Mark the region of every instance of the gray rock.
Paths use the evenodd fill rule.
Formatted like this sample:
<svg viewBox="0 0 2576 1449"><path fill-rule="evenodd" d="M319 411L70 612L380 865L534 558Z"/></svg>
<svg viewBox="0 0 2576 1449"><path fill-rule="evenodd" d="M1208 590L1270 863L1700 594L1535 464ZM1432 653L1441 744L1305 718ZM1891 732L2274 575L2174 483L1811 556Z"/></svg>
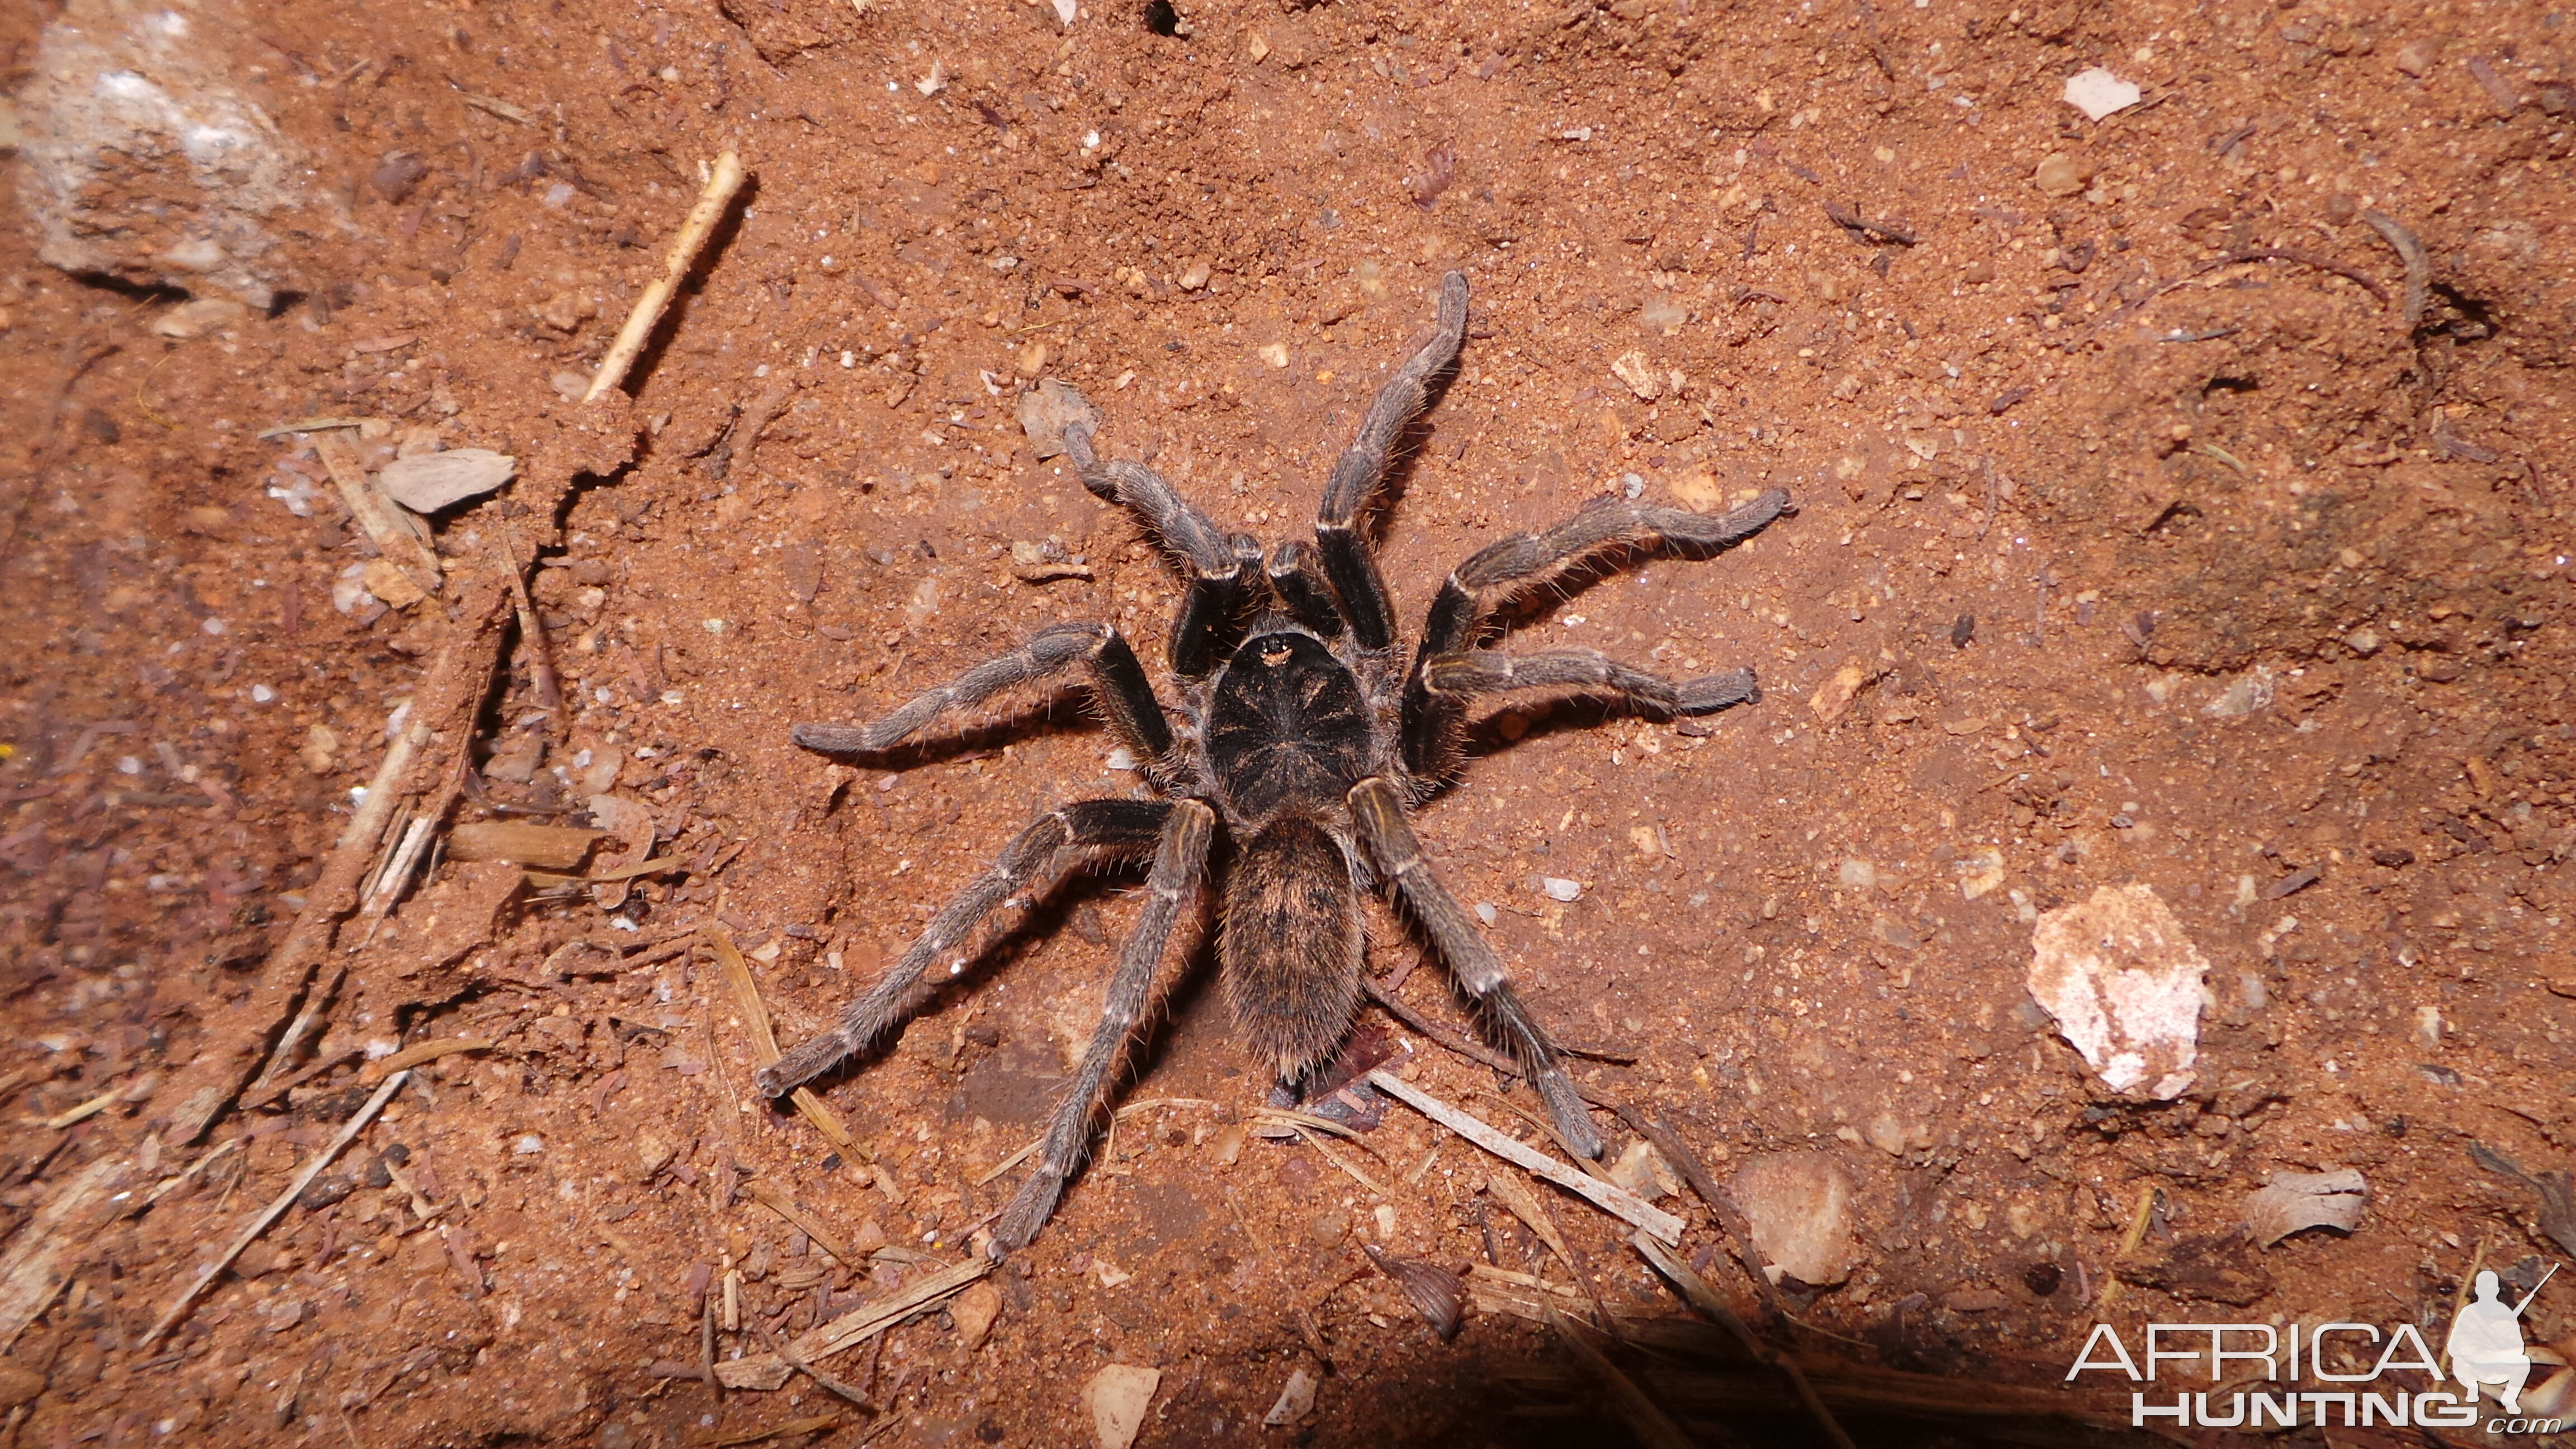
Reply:
<svg viewBox="0 0 2576 1449"><path fill-rule="evenodd" d="M256 307L267 308L287 277L269 217L301 200L302 161L261 107L234 89L220 68L230 51L207 37L248 34L251 20L220 0L73 0L39 39L31 76L16 97L23 136L22 200L38 231L40 259L67 272L108 275L124 282L231 294Z"/></svg>

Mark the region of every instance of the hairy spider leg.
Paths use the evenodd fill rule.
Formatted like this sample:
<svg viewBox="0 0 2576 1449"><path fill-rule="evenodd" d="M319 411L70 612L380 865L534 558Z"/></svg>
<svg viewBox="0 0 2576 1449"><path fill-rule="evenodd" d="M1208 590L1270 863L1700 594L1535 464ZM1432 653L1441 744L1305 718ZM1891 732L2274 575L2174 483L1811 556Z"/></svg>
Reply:
<svg viewBox="0 0 2576 1449"><path fill-rule="evenodd" d="M1346 797L1360 840L1383 880L1389 881L1427 933L1463 989L1477 1001L1521 1063L1568 1147L1582 1157L1599 1158L1605 1147L1553 1045L1510 986L1503 966L1466 911L1436 877L1407 821L1398 788L1381 777L1361 780Z"/></svg>
<svg viewBox="0 0 2576 1449"><path fill-rule="evenodd" d="M1425 686L1434 698L1461 704L1493 695L1531 693L1609 693L1630 708L1673 715L1705 715L1760 699L1759 685L1750 667L1680 681L1625 666L1592 649L1570 649L1518 654L1497 650L1477 650L1436 656L1427 661L1423 671Z"/></svg>
<svg viewBox="0 0 2576 1449"><path fill-rule="evenodd" d="M1452 270L1441 279L1435 334L1380 388L1350 446L1338 458L1328 478L1319 507L1316 538L1325 573L1337 592L1354 641L1362 651L1381 654L1394 646L1392 603L1363 529L1363 517L1385 477L1395 447L1404 429L1427 405L1432 378L1456 361L1468 321L1468 282L1463 274Z"/></svg>
<svg viewBox="0 0 2576 1449"><path fill-rule="evenodd" d="M1519 533L1478 550L1451 572L1430 606L1404 694L1402 744L1407 771L1420 780L1445 779L1455 768L1464 697L1433 690L1427 677L1430 661L1474 650L1492 613L1513 597L1564 578L1576 570L1630 550L1692 560L1708 559L1761 531L1788 507L1789 494L1773 488L1745 505L1724 514L1704 515L1612 498L1599 499L1545 531Z"/></svg>
<svg viewBox="0 0 2576 1449"><path fill-rule="evenodd" d="M1040 680L1078 662L1089 669L1094 695L1111 730L1149 769L1168 761L1174 740L1161 705L1131 648L1112 624L1083 622L1052 625L1036 633L1018 650L972 667L954 681L923 693L876 722L863 726L800 722L790 731L796 744L826 753L875 753L891 748L945 714L975 707L1007 688Z"/></svg>
<svg viewBox="0 0 2576 1449"><path fill-rule="evenodd" d="M1002 905L1025 906L1049 891L1084 858L1135 860L1164 840L1175 805L1166 801L1105 799L1073 802L1039 817L1006 846L997 861L947 902L902 957L863 996L845 1008L837 1025L801 1044L758 1073L755 1089L764 1097L782 1096L871 1043L915 1012L937 983L923 980L943 955L949 959L941 979L961 973L970 958L969 941L979 923Z"/></svg>
<svg viewBox="0 0 2576 1449"><path fill-rule="evenodd" d="M1063 442L1087 489L1103 500L1124 506L1140 515L1160 542L1185 565L1189 575L1182 611L1168 640L1168 658L1175 675L1188 680L1203 678L1223 658L1230 633L1251 581L1244 550L1251 547L1251 562L1258 564L1258 549L1249 539L1224 535L1204 512L1143 463L1098 458L1088 423L1065 427Z"/></svg>
<svg viewBox="0 0 2576 1449"><path fill-rule="evenodd" d="M1042 1142L1033 1171L993 1228L995 1256L1026 1245L1050 1216L1066 1184L1087 1153L1092 1125L1107 1093L1113 1068L1121 1061L1150 1000L1153 982L1183 909L1197 898L1208 857L1215 813L1196 799L1167 804L1147 883L1147 898L1140 920L1125 943L1108 992L1104 1012L1076 1074Z"/></svg>

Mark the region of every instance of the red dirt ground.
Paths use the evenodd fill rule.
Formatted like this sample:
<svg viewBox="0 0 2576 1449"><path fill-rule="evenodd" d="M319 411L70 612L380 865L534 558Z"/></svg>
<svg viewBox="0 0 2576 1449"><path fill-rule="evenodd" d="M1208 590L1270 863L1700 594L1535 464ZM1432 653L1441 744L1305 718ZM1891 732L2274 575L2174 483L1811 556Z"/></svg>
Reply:
<svg viewBox="0 0 2576 1449"><path fill-rule="evenodd" d="M2006 3L1184 4L1166 36L1136 7L825 0L362 6L191 6L196 61L273 117L298 200L263 218L273 301L163 335L185 301L151 265L74 277L37 258L44 200L27 181L0 236L1 524L0 923L8 1254L64 1250L0 1366L12 1444L713 1444L827 1413L779 1442L1089 1444L1083 1385L1113 1361L1161 1371L1138 1444L1616 1443L1615 1395L1539 1325L1485 1311L1444 1346L1361 1250L1576 1278L1483 1191L1484 1157L1401 1109L1332 1161L1236 1131L1267 1088L1198 971L1141 1057L1129 1118L1032 1247L997 1271L1002 1313L979 1347L937 1310L826 1366L888 1407L860 1414L801 1377L773 1394L696 1383L702 1303L738 1273L714 1356L754 1355L929 1270L891 1254L842 1268L739 1184L775 1186L856 1241L948 1262L1018 1181L984 1174L1034 1134L1095 1012L1133 880L1077 886L881 1054L823 1084L880 1173L752 1098L744 1014L697 932L729 929L789 1043L827 1021L1035 809L1134 784L1077 709L1020 714L864 772L791 747L791 721L864 719L1057 619L1110 619L1156 662L1178 593L1161 557L1021 433L1015 394L1043 375L1086 390L1111 454L1147 457L1228 527L1290 537L1378 379L1424 328L1444 268L1473 281L1472 334L1388 516L1385 569L1406 610L1476 546L1615 490L1700 509L1781 485L1800 511L1719 561L1655 562L1546 605L1523 630L1680 673L1752 664L1767 698L1698 725L1577 710L1507 718L1417 828L1550 1022L1633 1063L1585 1063L1587 1085L1666 1119L1719 1180L1777 1153L1826 1153L1851 1183L1856 1267L1837 1288L1787 1292L1772 1337L1816 1360L2043 1391L2125 1423L2127 1383L2057 1387L2094 1321L2446 1322L2479 1265L2525 1287L2569 1254L2533 1184L2471 1160L2476 1143L2536 1176L2570 1166L2576 733L2568 708L2572 40L2562 5ZM569 704L549 720L522 648L489 692L456 824L620 796L675 863L589 892L448 859L380 931L344 930L308 1076L185 1141L183 1087L238 1048L265 1051L300 997L261 968L302 910L404 703L483 616L500 535L526 558ZM2105 1090L2024 990L2036 915L2129 883L2153 886L2210 963L2195 1085L2147 1107ZM436 521L456 585L402 610L335 588L373 556L292 420L370 417L362 450L486 447L518 457L522 481ZM163 1343L141 1341L187 1280L360 1104L371 1049L460 1036L498 1044L432 1063ZM571 402L724 148L756 176L621 403ZM2257 1248L2230 1231L2270 1173L2345 1168L2368 1179L2364 1220ZM1807 1442L1794 1400L1744 1411L1653 1353L1612 1350L1694 1441ZM1589 1294L1636 1318L1688 1313L1603 1216L1554 1196ZM21 127L48 42L149 17L103 0L0 18ZM1864 1443L2075 1442L2063 1424L1859 1416ZM79 198L85 218L169 218L207 200L137 165ZM1511 1127L1495 1074L1417 1038L1419 1083ZM1741 1311L1762 1303L1690 1193L1686 1249ZM2059 91L2096 64L2144 86L2143 103L2094 123ZM63 1222L39 1214L97 1163L134 1193ZM2411 326L2405 269L2367 212L2420 236L2428 285ZM2565 1274L2530 1309L2534 1345L2576 1336ZM1011 546L1053 542L1091 576L1024 582ZM1432 961L1402 995L1438 1022L1465 1020ZM1298 1368L1321 1374L1310 1414L1259 1427ZM1380 911L1375 966L1420 954Z"/></svg>

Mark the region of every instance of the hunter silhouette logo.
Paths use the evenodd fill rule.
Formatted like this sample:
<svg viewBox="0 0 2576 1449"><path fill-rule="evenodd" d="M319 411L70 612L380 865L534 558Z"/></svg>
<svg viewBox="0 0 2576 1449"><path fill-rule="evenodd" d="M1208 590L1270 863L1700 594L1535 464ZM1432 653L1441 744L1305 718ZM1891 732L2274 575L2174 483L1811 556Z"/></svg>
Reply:
<svg viewBox="0 0 2576 1449"><path fill-rule="evenodd" d="M2446 1338L2445 1351L2451 1363L2453 1377L2474 1399L2486 1384L2501 1384L2500 1406L2511 1416L2521 1412L2519 1399L2534 1364L2526 1352L2520 1317L2557 1269L2554 1263L2528 1296L2508 1307L2500 1298L2500 1277L2492 1270L2481 1270L2475 1278L2475 1300L2462 1306Z"/></svg>

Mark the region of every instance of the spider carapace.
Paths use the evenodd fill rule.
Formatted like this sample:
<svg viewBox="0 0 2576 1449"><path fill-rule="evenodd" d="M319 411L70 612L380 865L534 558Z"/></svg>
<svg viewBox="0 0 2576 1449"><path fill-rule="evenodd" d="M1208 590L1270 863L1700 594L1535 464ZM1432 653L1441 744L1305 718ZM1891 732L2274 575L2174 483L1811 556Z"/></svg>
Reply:
<svg viewBox="0 0 2576 1449"><path fill-rule="evenodd" d="M1131 798L1078 800L1043 814L938 912L903 957L828 1029L760 1073L759 1091L780 1096L884 1037L970 962L979 925L1001 908L1028 906L1077 868L1149 862L1143 911L1120 953L1102 1018L1041 1144L1032 1173L992 1229L996 1253L1025 1245L1045 1222L1081 1161L1179 925L1221 875L1220 974L1240 1031L1279 1080L1295 1085L1332 1058L1357 1012L1363 963L1362 891L1391 890L1448 967L1489 1033L1513 1051L1571 1148L1598 1157L1603 1143L1546 1033L1527 1011L1475 920L1440 882L1408 822L1408 809L1455 779L1470 709L1503 698L1606 694L1629 710L1706 715L1759 697L1749 668L1679 681L1627 667L1587 648L1514 653L1496 647L1495 614L1521 597L1641 556L1706 559L1759 532L1789 506L1786 492L1771 490L1727 514L1703 514L1602 497L1551 528L1512 535L1474 552L1444 580L1406 657L1365 524L1400 438L1459 354L1468 320L1468 282L1454 271L1442 279L1435 332L1382 387L1326 483L1313 539L1264 548L1248 534L1228 534L1148 467L1098 457L1087 418L1064 427L1063 448L1092 493L1132 510L1185 574L1185 594L1166 652L1178 707L1168 710L1120 632L1106 623L1060 623L866 726L798 724L796 742L827 754L882 753L944 716L1079 667L1108 729L1135 757L1145 786Z"/></svg>

